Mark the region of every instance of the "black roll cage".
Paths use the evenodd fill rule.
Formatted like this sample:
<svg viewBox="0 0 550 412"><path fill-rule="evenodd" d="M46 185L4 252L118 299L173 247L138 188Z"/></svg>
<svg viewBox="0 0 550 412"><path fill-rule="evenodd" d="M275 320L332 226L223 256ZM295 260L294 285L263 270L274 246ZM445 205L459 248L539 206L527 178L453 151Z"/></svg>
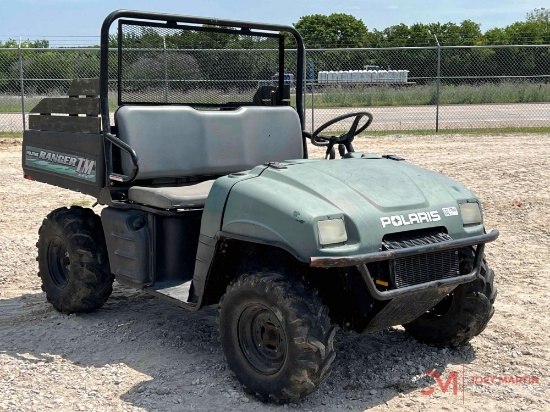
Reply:
<svg viewBox="0 0 550 412"><path fill-rule="evenodd" d="M284 38L283 33L290 33L296 41L297 48L296 99L296 108L301 124L302 130L305 130L305 123L303 105L303 87L305 51L303 40L297 30L291 26L268 24L182 15L160 13L126 10L116 10L108 15L103 22L101 30L100 49L100 108L103 134L106 139L124 150L128 149L120 145L121 141L111 134L110 118L108 97L109 83L109 31L113 23L119 19L126 18L142 20L144 25L159 26L192 30L215 31L225 31L222 27L240 28L246 35L256 35L279 38L279 77L278 81L279 101L283 100L284 80ZM218 26L210 28L178 25L178 23ZM307 154L306 136L302 135L304 154ZM121 69L119 60L118 73L120 86ZM251 30L262 30L276 33L254 32ZM121 47L119 38L119 57Z"/></svg>

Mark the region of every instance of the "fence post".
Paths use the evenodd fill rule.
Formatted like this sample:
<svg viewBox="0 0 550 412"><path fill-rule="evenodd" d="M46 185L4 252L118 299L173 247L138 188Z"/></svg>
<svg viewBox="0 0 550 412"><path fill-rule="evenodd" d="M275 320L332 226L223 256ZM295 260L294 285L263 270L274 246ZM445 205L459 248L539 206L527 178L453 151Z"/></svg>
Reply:
<svg viewBox="0 0 550 412"><path fill-rule="evenodd" d="M439 117L440 95L440 91L441 69L441 47L438 39L436 35L434 34L435 39L437 44L437 50L438 54L437 59L437 69L436 92L436 132L440 131L439 130Z"/></svg>
<svg viewBox="0 0 550 412"><path fill-rule="evenodd" d="M21 38L20 36L18 47L18 54L20 77L20 87L21 99L22 115L23 131L27 130L26 129L25 103L24 96L24 79L23 66L22 55L21 42Z"/></svg>
<svg viewBox="0 0 550 412"><path fill-rule="evenodd" d="M315 129L314 124L314 109L315 111L314 104L314 61L310 59L309 66L309 76L310 80L311 96L311 104L312 108L311 115L311 128L312 133Z"/></svg>
<svg viewBox="0 0 550 412"><path fill-rule="evenodd" d="M168 100L168 89L169 85L168 80L168 68L167 55L166 40L164 35L163 37L164 58L164 68L165 82L164 99L167 104Z"/></svg>

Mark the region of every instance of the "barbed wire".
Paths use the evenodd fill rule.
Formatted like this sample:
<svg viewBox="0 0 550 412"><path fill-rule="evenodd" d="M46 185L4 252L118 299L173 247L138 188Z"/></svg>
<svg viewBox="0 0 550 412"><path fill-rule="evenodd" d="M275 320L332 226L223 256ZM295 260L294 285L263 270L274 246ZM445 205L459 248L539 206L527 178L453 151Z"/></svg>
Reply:
<svg viewBox="0 0 550 412"><path fill-rule="evenodd" d="M48 41L49 48L70 46L99 47L100 40L100 36L60 36L18 35L0 34L0 48L4 42L12 41L19 45L20 41L28 43L39 41ZM437 45L432 35L424 39L410 36L391 36L384 36L377 38L375 42L366 40L361 47L369 48L388 47L420 47ZM493 39L488 39L483 35L479 36L467 37L461 36L461 44L453 44L444 34L437 37L441 44L447 46L464 46L487 45L495 45L490 41ZM513 35L510 40L512 41L502 42L500 40L498 44L514 46L521 45L533 45L546 44L543 40L536 36L518 35ZM309 36L304 36L304 41L306 45L309 43L315 43L315 46L306 46L311 49L326 48L334 48L334 44L319 44L319 39ZM338 48L354 48L358 47L357 43L347 42L339 42ZM369 37L374 34L369 33Z"/></svg>

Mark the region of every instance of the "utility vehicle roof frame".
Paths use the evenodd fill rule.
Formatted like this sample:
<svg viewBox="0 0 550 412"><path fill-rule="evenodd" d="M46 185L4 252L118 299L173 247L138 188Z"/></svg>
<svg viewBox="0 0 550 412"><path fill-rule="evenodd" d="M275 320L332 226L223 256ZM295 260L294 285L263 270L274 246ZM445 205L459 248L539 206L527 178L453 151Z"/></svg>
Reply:
<svg viewBox="0 0 550 412"><path fill-rule="evenodd" d="M279 71L284 74L284 36L280 33L290 33L296 41L297 49L296 103L296 107L302 128L304 130L303 88L305 49L303 41L297 30L291 26L257 23L251 22L170 14L127 10L117 10L107 16L102 25L100 47L101 51L100 64L100 105L103 135L110 135L111 131L108 99L109 69L109 31L114 22L121 19L137 19L131 21L131 24L158 27L174 28L186 30L236 33L222 27L235 28L240 28L244 35L256 35L279 38ZM279 76L279 97L282 101L284 85L284 76ZM119 61L118 70L118 86L120 91L120 81L121 69ZM187 24L219 26L206 28L199 26L191 26ZM121 53L121 40L119 35L119 60ZM306 137L303 135L303 145L306 146ZM255 33L251 30L260 30Z"/></svg>

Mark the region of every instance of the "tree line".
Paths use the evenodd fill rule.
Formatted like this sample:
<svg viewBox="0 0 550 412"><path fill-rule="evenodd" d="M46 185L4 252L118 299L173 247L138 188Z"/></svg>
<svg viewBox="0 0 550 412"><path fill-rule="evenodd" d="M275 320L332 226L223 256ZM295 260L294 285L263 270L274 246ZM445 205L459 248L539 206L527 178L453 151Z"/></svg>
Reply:
<svg viewBox="0 0 550 412"><path fill-rule="evenodd" d="M301 17L295 25L296 29L301 33L307 48L326 48L363 47L367 48L396 47L436 46L436 36L442 46L508 45L543 44L550 44L550 9L540 8L527 13L524 21L517 22L502 28L492 28L482 33L480 24L470 20L465 20L458 24L450 22L446 23L416 23L409 26L405 24L394 25L381 30L369 30L362 21L349 14L335 13L328 16L317 14Z"/></svg>
<svg viewBox="0 0 550 412"><path fill-rule="evenodd" d="M436 76L437 54L435 50L369 50L390 47L435 46L437 38L442 46L459 46L533 44L550 44L550 10L542 8L527 13L525 20L500 28L495 28L482 32L479 24L467 19L460 23L417 23L410 26L399 24L380 30L369 30L361 20L347 14L337 13L326 16L318 14L301 17L294 25L303 37L308 50L307 59L312 62L315 79L319 70L361 70L369 63L385 68L409 70L409 76L422 83ZM207 80L211 83L195 83L197 88L218 87L223 79L233 81L222 86L227 89L237 80L243 81L242 87L261 79L270 79L277 67L278 54L270 49L277 48L277 40L235 34L172 30L165 32L145 27L136 27L124 33L122 40L125 49L151 49L144 51L125 52L123 59L123 79L136 82L144 78L161 81L167 77L171 79ZM550 47L536 48L491 48L443 49L441 65L442 75L448 77L447 82L476 82L485 77L506 76L535 76L550 71ZM22 41L23 70L29 92L44 93L65 89L66 85L62 79L81 77L97 77L99 73L99 53L95 50L80 49L63 52L49 49L48 40ZM0 93L10 93L19 90L19 77L18 42L13 39L0 44L0 48L13 49L0 51ZM117 61L115 52L110 60L110 71L116 79ZM289 55L285 62L289 71L295 72L296 68L292 61L295 55ZM317 50L336 48L365 48L368 50ZM111 46L116 47L118 40L115 35L111 40ZM288 37L287 48L295 46ZM244 54L241 49L258 49ZM179 87L185 89L185 83L179 83ZM212 52L199 51L206 48Z"/></svg>
<svg viewBox="0 0 550 412"><path fill-rule="evenodd" d="M482 33L480 24L467 19L459 23L416 23L409 26L405 24L394 25L381 30L369 30L361 20L347 14L339 13L328 15L315 14L303 17L294 25L303 37L308 51L308 57L314 64L316 73L321 70L361 70L366 65L377 65L384 69L409 70L409 76L419 83L425 83L437 76L437 50L380 50L381 48L437 46L438 41L441 46L530 45L550 45L550 9L540 8L527 13L524 21L520 21L501 28L492 28ZM543 77L536 79L532 77L550 73L550 47L532 48L505 48L458 48L443 49L441 55L441 73L444 82L456 84L486 82L488 77L507 76L519 81L548 81ZM365 48L370 50L335 51L336 48Z"/></svg>

